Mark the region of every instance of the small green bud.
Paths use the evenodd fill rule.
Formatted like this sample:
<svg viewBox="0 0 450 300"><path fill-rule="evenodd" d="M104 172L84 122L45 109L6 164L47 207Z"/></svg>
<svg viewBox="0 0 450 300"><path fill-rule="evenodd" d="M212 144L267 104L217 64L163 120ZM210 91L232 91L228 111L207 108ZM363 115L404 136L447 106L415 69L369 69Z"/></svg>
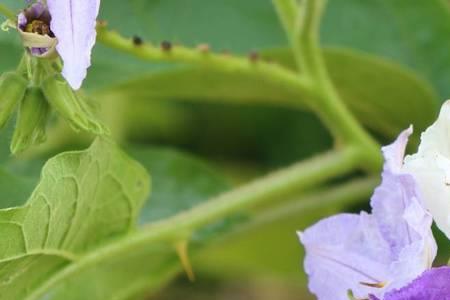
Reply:
<svg viewBox="0 0 450 300"><path fill-rule="evenodd" d="M23 99L28 83L25 79L15 72L9 72L3 74L0 79L0 129L3 128L13 113L18 103Z"/></svg>
<svg viewBox="0 0 450 300"><path fill-rule="evenodd" d="M71 127L76 131L83 130L90 132L97 135L105 134L107 131L99 121L97 120L89 109L87 104L75 93L61 75L56 75L47 79L42 84L42 88L45 96L48 101L57 112L70 123Z"/></svg>
<svg viewBox="0 0 450 300"><path fill-rule="evenodd" d="M27 90L25 96L21 102L19 107L19 111L16 123L16 127L13 136L11 146L11 152L14 154L24 151L30 146L44 142L46 138L46 128L47 122L50 112L50 107L45 98L40 88L32 87Z"/></svg>

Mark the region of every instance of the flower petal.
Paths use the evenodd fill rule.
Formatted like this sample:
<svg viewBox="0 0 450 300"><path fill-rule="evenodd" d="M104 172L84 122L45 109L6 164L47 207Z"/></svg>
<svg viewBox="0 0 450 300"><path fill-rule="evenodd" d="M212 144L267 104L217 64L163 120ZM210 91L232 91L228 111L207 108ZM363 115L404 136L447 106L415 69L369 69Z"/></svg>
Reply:
<svg viewBox="0 0 450 300"><path fill-rule="evenodd" d="M450 101L447 101L442 107L438 120L423 133L421 139L421 143L417 153L406 157L405 162L404 169L414 175L421 189L425 206L431 213L438 227L450 238Z"/></svg>
<svg viewBox="0 0 450 300"><path fill-rule="evenodd" d="M430 267L436 253L436 246L431 230L432 219L422 205L418 186L413 176L402 170L403 157L408 138L412 131L410 127L391 145L383 148L386 162L382 176L382 183L375 191L371 201L373 215L362 213L360 215L342 214L318 222L299 236L306 250L305 269L309 277L309 288L321 300L348 300L347 291L351 289L356 298L367 298L369 294L380 297L387 291L404 286ZM360 283L379 284L383 287L368 286Z"/></svg>
<svg viewBox="0 0 450 300"><path fill-rule="evenodd" d="M392 262L390 269L391 288L401 287L430 267L436 255L437 247L431 230L432 216L424 209L418 185L414 177L402 170L402 165L405 148L412 129L410 128L400 134L397 140L392 145L382 148L386 161L382 177L382 183L375 191L371 200L372 212L378 224L379 230L390 247Z"/></svg>
<svg viewBox="0 0 450 300"><path fill-rule="evenodd" d="M384 300L450 300L450 267L445 266L445 267L436 268L426 271L418 278L408 285L398 290L391 291L385 295Z"/></svg>
<svg viewBox="0 0 450 300"><path fill-rule="evenodd" d="M100 0L47 0L47 4L52 18L50 26L58 41L56 48L64 63L62 74L72 87L74 89L79 89L87 73L87 69L91 63L91 52L95 43L96 35L96 19L99 12Z"/></svg>
<svg viewBox="0 0 450 300"><path fill-rule="evenodd" d="M309 228L303 233L298 234L306 250L305 270L309 277L309 289L321 300L348 300L347 294L348 290L352 290L355 297L360 298L366 297L369 293L375 293L377 289L361 284L361 282L370 283L381 283L388 276L386 267L390 261L389 248L379 233L373 218L366 214L359 215L347 214L341 214L323 220Z"/></svg>

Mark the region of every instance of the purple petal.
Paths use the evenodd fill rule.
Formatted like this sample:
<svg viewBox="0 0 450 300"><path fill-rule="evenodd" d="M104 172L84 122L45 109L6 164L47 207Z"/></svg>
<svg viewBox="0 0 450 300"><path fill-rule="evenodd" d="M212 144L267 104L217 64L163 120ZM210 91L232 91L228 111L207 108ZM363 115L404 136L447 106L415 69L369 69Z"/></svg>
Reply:
<svg viewBox="0 0 450 300"><path fill-rule="evenodd" d="M42 14L46 12L46 8L44 4L39 1L35 3L34 3L29 7L23 11L18 15L18 23L19 27L23 30L24 28L30 20L28 20L27 16L31 18L32 19L39 19L42 15Z"/></svg>
<svg viewBox="0 0 450 300"><path fill-rule="evenodd" d="M417 185L412 175L402 171L402 164L405 148L412 129L410 128L402 133L392 145L383 148L386 162L382 176L382 183L375 191L371 201L373 214L351 215L347 214L335 216L321 221L300 234L300 238L306 250L305 269L309 277L309 288L321 300L348 300L346 291L351 290L357 298L367 298L369 294L381 297L387 291L404 286L430 267L436 253L436 246L431 230L432 218L422 206ZM360 283L381 284L384 287L370 287Z"/></svg>
<svg viewBox="0 0 450 300"><path fill-rule="evenodd" d="M398 290L391 291L385 295L384 300L450 300L450 267L444 266L446 267L435 268L425 272L418 278L408 285Z"/></svg>
<svg viewBox="0 0 450 300"><path fill-rule="evenodd" d="M402 171L402 165L404 153L408 138L412 132L411 127L400 135L396 142L389 146L382 148L386 162L382 176L382 183L375 191L371 200L372 212L378 223L379 229L386 241L390 245L393 265L390 274L394 275L396 287L401 286L411 280L411 275L416 276L423 272L426 268L429 268L436 255L437 249L431 230L432 217L423 207L418 185L414 177L410 174Z"/></svg>
<svg viewBox="0 0 450 300"><path fill-rule="evenodd" d="M95 43L96 35L96 19L99 12L100 0L47 0L47 4L52 18L50 26L52 31L58 39L58 44L56 48L64 63L62 74L72 87L74 89L79 89L87 73L87 69L91 64L91 52Z"/></svg>
<svg viewBox="0 0 450 300"><path fill-rule="evenodd" d="M399 173L403 165L404 156L409 137L413 132L412 126L402 132L398 137L395 142L390 145L383 147L382 150L385 160L384 171L388 171L394 173Z"/></svg>
<svg viewBox="0 0 450 300"><path fill-rule="evenodd" d="M321 300L348 300L347 293L350 288L358 299L376 292L375 288L360 284L361 282L372 283L381 283L388 277L387 266L390 261L389 248L377 229L376 224L371 216L364 214L360 216L351 214L341 214L323 220L298 235L306 250L305 270L309 277L309 289Z"/></svg>

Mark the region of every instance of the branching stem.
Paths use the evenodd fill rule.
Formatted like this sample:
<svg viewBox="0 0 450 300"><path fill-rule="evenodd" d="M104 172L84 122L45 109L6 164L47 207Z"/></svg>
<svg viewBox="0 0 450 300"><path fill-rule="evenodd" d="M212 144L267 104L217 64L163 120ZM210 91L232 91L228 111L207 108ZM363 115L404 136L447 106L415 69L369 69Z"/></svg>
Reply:
<svg viewBox="0 0 450 300"><path fill-rule="evenodd" d="M197 49L192 49L181 46L174 47L168 51L148 43L136 45L129 39L123 37L116 32L108 30L104 27L98 26L98 41L110 47L135 56L141 59L149 61L163 61L189 64L226 73L245 74L260 79L262 83L268 81L302 98L302 103L306 103L321 119L340 143L349 144L363 148L367 159L362 167L372 171L379 171L382 161L379 152L379 146L361 126L351 114L342 102L329 80L321 58L316 55L312 47L309 55L318 61L310 67L316 71L300 75L279 65L262 61L254 62L246 58L208 52L205 53ZM300 99L286 99L282 104L288 104L294 107L301 107ZM318 79L312 81L313 77ZM310 74L319 74L313 76Z"/></svg>

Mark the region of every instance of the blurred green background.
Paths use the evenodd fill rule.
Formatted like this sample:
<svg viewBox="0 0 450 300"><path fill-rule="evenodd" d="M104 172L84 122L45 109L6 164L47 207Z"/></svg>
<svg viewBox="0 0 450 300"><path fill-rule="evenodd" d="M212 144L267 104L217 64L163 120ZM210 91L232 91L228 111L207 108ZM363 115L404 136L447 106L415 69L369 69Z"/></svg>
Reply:
<svg viewBox="0 0 450 300"><path fill-rule="evenodd" d="M89 96L97 100L99 113L112 129L114 135L130 153L148 168L154 179L154 190L141 216L141 224L152 222L201 203L210 197L273 170L330 149L333 145L330 135L311 112L276 105L278 97L290 97L287 93L245 78L232 78L190 66L143 62L98 44L94 52L93 63L85 86ZM322 28L322 41L329 70L341 95L360 121L383 143L388 142L411 123L417 132L413 144L418 142L418 133L428 126L436 116L440 104L450 96L450 12L448 1L430 0L329 0ZM192 283L182 275L151 299L312 299L306 291L306 282L302 269L302 252L295 233L322 217L341 211L355 211L366 207L367 197L358 202L316 203L310 207L291 210L285 209L303 197L299 194L296 199L282 199L271 207L242 214L214 225L198 233L199 249L193 253L193 265L198 279ZM101 18L107 21L109 27L129 37L137 35L147 42L158 44L163 40L192 47L207 42L213 51L244 55L252 51L259 51L274 62L293 67L285 37L270 0L108 0L102 2ZM50 129L48 143L17 158L10 157L8 147L11 130L1 133L0 160L4 165L0 184L2 207L23 203L33 188L44 159L62 150L86 146L90 138L70 131L65 125L55 120ZM22 51L17 34L12 31L0 33L0 73L17 67ZM448 242L441 237L440 262L445 261L449 248ZM23 4L16 0L1 0L18 10ZM241 105L243 99L252 104Z"/></svg>

